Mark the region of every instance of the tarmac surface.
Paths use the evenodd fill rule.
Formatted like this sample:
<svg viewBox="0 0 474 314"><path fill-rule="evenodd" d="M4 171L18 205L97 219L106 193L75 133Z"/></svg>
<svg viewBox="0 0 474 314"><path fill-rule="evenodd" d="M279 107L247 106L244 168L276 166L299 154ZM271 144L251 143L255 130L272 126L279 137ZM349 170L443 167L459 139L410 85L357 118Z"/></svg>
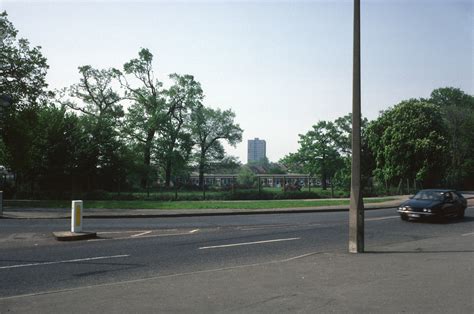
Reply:
<svg viewBox="0 0 474 314"><path fill-rule="evenodd" d="M248 313L474 313L474 275L472 270L474 257L473 234L426 239L383 246L362 254L353 254L338 252L315 252L279 260L192 272L186 272L148 278L34 294L0 298L0 313L63 313L72 311L82 313Z"/></svg>
<svg viewBox="0 0 474 314"><path fill-rule="evenodd" d="M92 225L103 226L110 224L110 229L102 229L102 240L93 242L39 242L34 238L23 247L7 245L1 250L5 283L26 288L29 280L39 288L0 296L0 313L62 313L71 311L89 313L356 313L474 313L474 230L473 199L470 199L466 219L460 220L452 219L444 223L402 222L393 209L405 199L369 205L375 208L392 208L370 211L366 215L366 253L350 255L345 248L347 237L346 207L295 209L295 213L307 211L299 215L284 214L290 210L269 209L260 215L248 216L232 210L223 210L211 215L220 217L199 217L204 211L99 210L88 213ZM28 226L31 232L53 228L57 225L68 224L65 209L6 209L4 213L10 218L2 221L7 230ZM176 234L155 234L159 229L176 227ZM127 236L128 228L135 228L135 224L146 227ZM140 219L148 216L160 218L159 213L174 219ZM256 243L248 246L233 246L236 241ZM119 218L136 217L133 221ZM271 239L287 240L278 243Z"/></svg>

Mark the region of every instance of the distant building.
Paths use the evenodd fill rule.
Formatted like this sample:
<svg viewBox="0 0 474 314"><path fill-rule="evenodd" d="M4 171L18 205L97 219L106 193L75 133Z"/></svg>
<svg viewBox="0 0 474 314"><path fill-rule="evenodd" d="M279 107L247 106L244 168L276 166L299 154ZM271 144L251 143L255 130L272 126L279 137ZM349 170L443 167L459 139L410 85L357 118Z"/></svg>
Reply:
<svg viewBox="0 0 474 314"><path fill-rule="evenodd" d="M266 158L266 142L265 140L261 140L258 138L256 138L252 140L248 140L248 156L247 163L260 161Z"/></svg>

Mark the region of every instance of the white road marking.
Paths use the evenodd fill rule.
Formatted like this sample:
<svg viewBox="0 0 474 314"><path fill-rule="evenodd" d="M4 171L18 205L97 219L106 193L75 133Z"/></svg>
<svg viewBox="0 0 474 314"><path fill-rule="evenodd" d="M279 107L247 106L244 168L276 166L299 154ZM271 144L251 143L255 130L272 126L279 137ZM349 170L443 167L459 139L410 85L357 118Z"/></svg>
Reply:
<svg viewBox="0 0 474 314"><path fill-rule="evenodd" d="M309 253L293 257L282 260L282 262L286 262L294 260L303 258L317 254L321 254L321 252L312 252L310 253Z"/></svg>
<svg viewBox="0 0 474 314"><path fill-rule="evenodd" d="M110 234L127 233L132 233L141 232L145 232L146 230L128 230L123 231L109 231L97 232L100 234Z"/></svg>
<svg viewBox="0 0 474 314"><path fill-rule="evenodd" d="M106 259L128 257L131 255L116 255L112 256L106 256L94 257L79 259L67 260L48 262L35 263L25 264L12 265L8 266L4 266L0 267L0 269L7 269L24 267L28 267L39 266L56 264L65 263L70 263L86 261L105 259Z"/></svg>
<svg viewBox="0 0 474 314"><path fill-rule="evenodd" d="M133 235L124 237L111 238L97 239L91 239L87 240L88 242L101 241L119 240L134 239L138 239L160 237L178 236L194 234L195 232L199 231L199 229L195 229L188 232L180 233L176 233L156 234L148 234L152 232L152 231L142 233L142 234ZM175 229L171 229L169 230L173 230ZM100 232L99 235L101 234Z"/></svg>
<svg viewBox="0 0 474 314"><path fill-rule="evenodd" d="M467 236L474 235L474 232L469 233L463 234L461 235L463 236Z"/></svg>
<svg viewBox="0 0 474 314"><path fill-rule="evenodd" d="M239 243L230 244L213 246L200 247L199 249L201 250L204 249L208 249L221 248L228 247L241 246L258 244L271 243L275 242L290 241L302 239L298 237L296 238L291 238L279 239L267 240L251 242Z"/></svg>
<svg viewBox="0 0 474 314"><path fill-rule="evenodd" d="M161 237L176 236L185 235L189 235L192 233L188 232L184 232L186 233L176 233L162 234L150 235L146 235L139 238L146 238ZM116 238L119 239L128 239L126 238Z"/></svg>
<svg viewBox="0 0 474 314"><path fill-rule="evenodd" d="M322 224L318 223L311 223L309 224L297 225L291 224L293 225L266 225L250 227L243 227L238 228L236 229L244 231L259 230L269 229L284 228L305 227L319 226Z"/></svg>
<svg viewBox="0 0 474 314"><path fill-rule="evenodd" d="M399 216L389 216L388 217L384 217L368 218L364 220L366 221L376 221L390 219L399 218Z"/></svg>
<svg viewBox="0 0 474 314"><path fill-rule="evenodd" d="M153 231L147 231L137 234L131 235L131 237L137 237L142 236L148 234L149 234Z"/></svg>
<svg viewBox="0 0 474 314"><path fill-rule="evenodd" d="M190 276L198 274L218 272L227 271L235 269L249 268L253 267L257 267L265 265L289 262L293 261L297 258L301 258L315 254L321 253L323 252L313 252L306 254L281 260L272 260L265 262L250 264L246 264L212 269L187 272L164 275L160 275L146 278L137 279L115 282L100 284L71 288L27 294L4 297L0 296L0 300L16 299L35 296L67 292L87 289L101 287L106 287L150 281L159 279L181 277L186 276Z"/></svg>

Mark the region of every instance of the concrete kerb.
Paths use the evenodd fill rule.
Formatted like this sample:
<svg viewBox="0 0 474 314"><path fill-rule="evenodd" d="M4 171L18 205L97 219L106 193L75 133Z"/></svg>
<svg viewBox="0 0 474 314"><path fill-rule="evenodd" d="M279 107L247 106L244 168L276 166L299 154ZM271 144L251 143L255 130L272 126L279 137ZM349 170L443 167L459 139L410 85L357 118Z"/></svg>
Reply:
<svg viewBox="0 0 474 314"><path fill-rule="evenodd" d="M350 209L346 207L341 207L333 208L321 207L319 208L286 208L276 209L254 210L237 210L221 211L217 210L213 211L205 210L202 212L195 211L191 212L183 210L173 210L173 212L158 212L161 210L156 210L156 213L116 213L98 214L84 214L82 218L95 219L99 219L148 218L162 218L185 217L225 216L244 215L261 215L280 214L303 213L334 212L346 212ZM38 212L24 213L23 215L7 214L4 213L3 219L69 219L71 218L70 214L58 214L49 216L41 215L41 213L37 211ZM365 208L365 210L377 210L394 208L398 206L401 202L384 206L370 207ZM154 210L145 210L149 212Z"/></svg>
<svg viewBox="0 0 474 314"><path fill-rule="evenodd" d="M83 217L90 218L161 218L186 217L214 216L224 216L247 215L265 215L280 214L303 213L331 212L346 212L350 210L347 208L324 208L308 209L297 208L293 209L284 209L262 210L233 211L229 212L219 212L185 213L187 212L179 213L168 213L146 214L131 214L117 215L113 217L109 215L86 215ZM393 208L398 206L386 206L385 207L369 208L364 209L366 210L377 210Z"/></svg>
<svg viewBox="0 0 474 314"><path fill-rule="evenodd" d="M67 231L64 231L60 232L54 232L52 233L56 240L61 241L76 241L81 240L92 239L97 238L97 233L95 232L79 232L75 233Z"/></svg>

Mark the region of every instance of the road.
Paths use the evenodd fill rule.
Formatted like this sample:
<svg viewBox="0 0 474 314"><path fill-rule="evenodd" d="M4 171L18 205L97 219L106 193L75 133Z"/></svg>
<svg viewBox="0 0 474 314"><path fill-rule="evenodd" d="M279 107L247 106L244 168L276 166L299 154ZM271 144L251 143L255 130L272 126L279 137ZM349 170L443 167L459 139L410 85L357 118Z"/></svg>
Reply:
<svg viewBox="0 0 474 314"><path fill-rule="evenodd" d="M346 252L348 235L348 212L327 212L304 214L259 215L144 219L88 219L84 221L84 229L98 232L99 239L76 242L58 242L52 238L51 232L69 229L69 221L61 219L51 220L23 220L3 219L0 223L0 297L41 293L52 291L160 276L239 266L293 258L315 252ZM473 236L474 208L467 209L465 220L452 219L440 222L402 222L394 209L366 211L366 250L384 245L447 236Z"/></svg>

